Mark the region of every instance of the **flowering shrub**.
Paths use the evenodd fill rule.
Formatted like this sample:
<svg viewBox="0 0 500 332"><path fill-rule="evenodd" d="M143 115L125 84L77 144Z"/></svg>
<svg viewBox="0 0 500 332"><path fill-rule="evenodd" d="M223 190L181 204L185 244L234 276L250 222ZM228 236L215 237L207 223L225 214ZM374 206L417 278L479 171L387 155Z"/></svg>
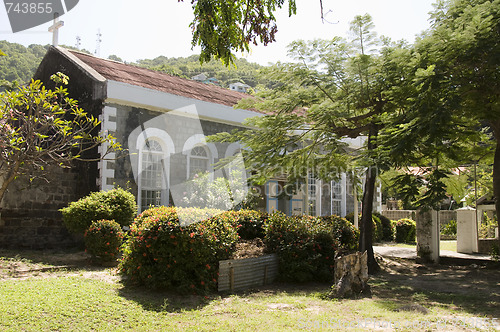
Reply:
<svg viewBox="0 0 500 332"><path fill-rule="evenodd" d="M322 281L332 281L335 255L336 251L340 248L350 249L356 246L356 233L345 219L334 216L323 218L304 216L287 217L282 212L276 212L270 215L267 223L265 240L268 250L277 253L280 261L280 276L282 280L304 282L313 280ZM344 243L340 241L349 241Z"/></svg>
<svg viewBox="0 0 500 332"><path fill-rule="evenodd" d="M119 188L108 191L94 192L87 196L75 202L70 203L68 207L61 209L63 220L69 231L76 233L83 233L90 226L93 221L104 219L109 220L113 220L122 226L128 226L133 220L137 212L137 207L134 195L123 189Z"/></svg>
<svg viewBox="0 0 500 332"><path fill-rule="evenodd" d="M396 222L395 227L396 232L395 233L395 239L397 243L414 243L416 239L416 222L410 219L401 219Z"/></svg>
<svg viewBox="0 0 500 332"><path fill-rule="evenodd" d="M202 216L209 216L214 210L190 208L158 207L146 211L137 217L131 228L130 236L124 246L123 256L119 267L120 273L126 276L131 283L144 285L153 288L171 289L181 292L201 292L215 289L217 278L218 261L228 259L234 251L238 236L236 230L236 217L234 212L223 212L203 220Z"/></svg>
<svg viewBox="0 0 500 332"><path fill-rule="evenodd" d="M268 218L267 214L259 211L253 210L240 210L236 212L235 211L236 215L238 224L238 234L240 238L245 240L249 240L257 238L264 238L265 234L264 225Z"/></svg>
<svg viewBox="0 0 500 332"><path fill-rule="evenodd" d="M93 256L99 258L103 261L111 261L117 258L121 244L122 246L123 233L119 224L111 220L100 220L92 222L91 226L84 232L84 239L86 251Z"/></svg>

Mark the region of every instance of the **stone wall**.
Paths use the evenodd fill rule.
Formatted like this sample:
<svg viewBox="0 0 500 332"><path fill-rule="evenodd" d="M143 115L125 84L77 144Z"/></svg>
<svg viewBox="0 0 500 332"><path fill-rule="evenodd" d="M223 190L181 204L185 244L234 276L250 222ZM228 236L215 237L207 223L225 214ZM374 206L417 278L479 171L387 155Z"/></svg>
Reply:
<svg viewBox="0 0 500 332"><path fill-rule="evenodd" d="M66 248L78 246L82 246L82 239L69 233L61 220L56 220L48 218L22 217L13 217L7 218L1 217L0 222L0 247L11 249L45 249Z"/></svg>
<svg viewBox="0 0 500 332"><path fill-rule="evenodd" d="M30 182L27 177L20 177L11 184L0 206L0 247L9 248L40 249L73 246L78 243L67 231L62 222L62 216L59 209L68 205L69 202L76 200L85 194L86 185L81 184L86 180L81 166L71 169L64 169L57 166L47 167L44 172L46 180L38 179Z"/></svg>
<svg viewBox="0 0 500 332"><path fill-rule="evenodd" d="M490 238L488 239L479 239L478 242L478 253L485 254L491 254L493 250L494 247L498 247L499 245L499 239Z"/></svg>
<svg viewBox="0 0 500 332"><path fill-rule="evenodd" d="M56 166L51 166L46 168L43 172L44 179L39 178L30 182L27 177L20 177L11 183L0 205L2 216L6 218L33 217L38 217L53 219L61 219L61 214L58 210L63 207L67 206L68 203L75 200L84 195L83 187L82 183L88 180L84 176L82 170L78 167L70 169Z"/></svg>

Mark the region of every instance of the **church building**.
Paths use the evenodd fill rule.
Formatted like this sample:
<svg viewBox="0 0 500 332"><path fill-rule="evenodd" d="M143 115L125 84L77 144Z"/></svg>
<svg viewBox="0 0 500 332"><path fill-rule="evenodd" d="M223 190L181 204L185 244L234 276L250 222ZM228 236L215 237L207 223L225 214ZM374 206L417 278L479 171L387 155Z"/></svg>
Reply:
<svg viewBox="0 0 500 332"><path fill-rule="evenodd" d="M243 127L244 119L264 115L258 111L234 108L235 104L243 98L249 98L248 94L175 76L58 47L50 47L33 78L41 80L51 88L50 75L60 71L69 77L68 91L71 97L78 100L81 107L101 120L101 131L114 135L124 150L108 155L100 162L78 163L73 170L54 170L54 180L39 187L25 188L25 195L18 195L19 184L8 192L1 206L4 214L32 211L36 216L59 217L57 210L70 202L93 191L110 189L118 186L129 189L136 197L140 211L152 205L176 205L173 189L189 180L197 173L206 171L217 176L218 172L213 165L221 159L237 155L241 150L240 144L216 143L205 142L206 136ZM260 209L269 212L280 210L287 214L305 214L320 215L335 214L343 216L354 211L355 192L344 174L338 181L323 183L311 178L304 192L288 197L278 196L281 180L270 181L262 191L264 195ZM107 146L103 146L93 153L97 160L104 155ZM374 209L380 208L380 191L378 191Z"/></svg>

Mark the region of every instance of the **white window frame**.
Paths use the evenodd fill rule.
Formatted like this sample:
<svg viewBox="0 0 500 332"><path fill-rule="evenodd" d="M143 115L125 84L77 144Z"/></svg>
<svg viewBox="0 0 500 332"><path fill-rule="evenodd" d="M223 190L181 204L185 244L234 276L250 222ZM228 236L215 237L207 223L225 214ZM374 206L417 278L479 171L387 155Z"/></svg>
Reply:
<svg viewBox="0 0 500 332"><path fill-rule="evenodd" d="M139 213L142 212L142 183L143 157L143 153L152 153L144 149L147 141L156 141L161 146L163 158L161 160L163 166L162 189L161 205L168 205L169 201L170 166L170 155L175 153L175 147L172 139L165 131L155 128L146 128L138 137L136 143L136 148L138 151L138 168L137 185L138 189L137 196L137 202Z"/></svg>
<svg viewBox="0 0 500 332"><path fill-rule="evenodd" d="M188 138L185 143L183 147L182 152L186 156L187 160L186 175L186 179L189 180L190 178L190 167L191 151L194 147L199 146L203 146L207 152L208 160L208 167L207 171L209 172L212 179L213 179L213 172L214 174L213 165L216 159L218 159L218 152L215 144L211 143L207 143L205 135L201 134L197 134Z"/></svg>

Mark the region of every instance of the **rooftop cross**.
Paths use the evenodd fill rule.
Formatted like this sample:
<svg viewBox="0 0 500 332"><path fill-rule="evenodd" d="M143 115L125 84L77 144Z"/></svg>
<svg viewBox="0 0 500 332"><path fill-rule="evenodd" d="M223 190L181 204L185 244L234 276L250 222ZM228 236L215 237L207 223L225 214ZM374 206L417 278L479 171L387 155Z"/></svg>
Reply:
<svg viewBox="0 0 500 332"><path fill-rule="evenodd" d="M48 31L53 33L52 45L54 46L58 46L58 30L64 25L64 21L59 21L59 13L54 13L54 18L53 25L48 28Z"/></svg>

